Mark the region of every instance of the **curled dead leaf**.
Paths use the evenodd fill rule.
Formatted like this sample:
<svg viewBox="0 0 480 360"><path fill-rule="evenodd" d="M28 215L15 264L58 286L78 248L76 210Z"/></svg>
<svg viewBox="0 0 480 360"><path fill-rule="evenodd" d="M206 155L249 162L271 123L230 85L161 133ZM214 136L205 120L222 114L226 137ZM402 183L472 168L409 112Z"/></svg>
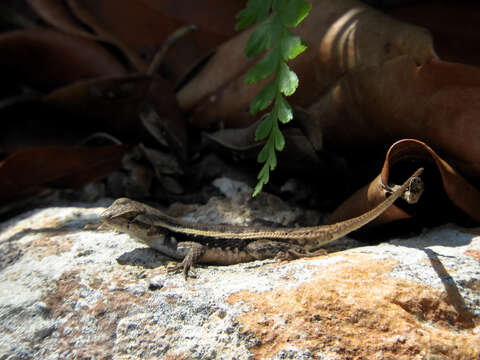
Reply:
<svg viewBox="0 0 480 360"><path fill-rule="evenodd" d="M393 144L388 152L381 172L373 181L356 192L332 213L329 220L333 223L357 216L369 210L385 199L388 196L383 184L400 184L412 170L421 166L426 167L421 179L424 181L425 191L418 204L410 205L400 199L383 214L368 226L373 226L398 220L410 218L414 214L425 219L436 220L448 219L451 221L459 217L458 210L474 221L480 222L480 193L446 161L439 156L435 151L424 143L413 139L404 139Z"/></svg>

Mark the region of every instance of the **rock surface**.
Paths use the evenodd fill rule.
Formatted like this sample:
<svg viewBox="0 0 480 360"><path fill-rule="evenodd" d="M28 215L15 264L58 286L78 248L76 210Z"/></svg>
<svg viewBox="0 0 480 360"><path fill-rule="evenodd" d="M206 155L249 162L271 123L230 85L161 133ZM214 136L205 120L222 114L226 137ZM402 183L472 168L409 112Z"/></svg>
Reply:
<svg viewBox="0 0 480 360"><path fill-rule="evenodd" d="M202 266L194 269L195 278L185 282L181 274L166 274L165 267L171 260L135 242L126 235L95 229L99 214L110 201L94 205L33 210L0 225L0 359L332 359L480 359L480 237L473 231L449 225L430 230L409 239L392 239L377 246L359 246L358 242L345 238L339 241L352 249L331 253L326 256L285 262L261 261L231 266ZM241 197L213 200L189 213L204 214L202 221L212 221L216 218L236 222L249 214L272 221L297 221L306 215L297 209L285 213L286 205L276 198L265 195L262 202L255 204ZM282 219L271 217L278 211ZM178 206L171 211L180 212Z"/></svg>

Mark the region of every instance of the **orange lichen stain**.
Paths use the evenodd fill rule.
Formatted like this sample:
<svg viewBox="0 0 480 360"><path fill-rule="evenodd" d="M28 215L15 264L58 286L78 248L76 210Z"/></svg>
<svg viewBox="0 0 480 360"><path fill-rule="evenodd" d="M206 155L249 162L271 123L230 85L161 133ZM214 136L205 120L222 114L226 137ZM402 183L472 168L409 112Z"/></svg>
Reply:
<svg viewBox="0 0 480 360"><path fill-rule="evenodd" d="M307 283L303 283L296 288L282 288L259 294L249 291L242 291L231 296L228 300L231 304L241 301L252 306L251 310L238 318L246 334L253 334L259 341L251 350L257 359L271 358L280 351L292 348L309 350L314 354L327 356L331 359L421 359L425 358L446 359L480 359L479 319L475 317L476 328L466 328L454 308L443 300L443 294L426 286L389 277L388 274L396 264L393 260L373 260L367 256L350 254L348 259L324 267Z"/></svg>
<svg viewBox="0 0 480 360"><path fill-rule="evenodd" d="M167 360L187 360L191 359L191 356L187 355L189 354L181 353L176 353L178 354L166 356L162 359Z"/></svg>
<svg viewBox="0 0 480 360"><path fill-rule="evenodd" d="M51 216L46 219L43 219L39 225L41 225L42 228L55 229L61 225L61 222L59 217L55 216Z"/></svg>
<svg viewBox="0 0 480 360"><path fill-rule="evenodd" d="M467 255L477 260L480 260L480 250L467 250L466 252L465 250L465 255Z"/></svg>
<svg viewBox="0 0 480 360"><path fill-rule="evenodd" d="M41 257L48 256L57 255L57 256L61 254L70 250L73 244L70 239L62 239L62 241L57 240L53 240L50 236L44 236L34 240L30 242L25 245L25 249L31 248L38 252Z"/></svg>
<svg viewBox="0 0 480 360"><path fill-rule="evenodd" d="M57 288L45 298L45 302L53 318L63 318L58 327L57 349L61 352L70 354L66 357L77 358L93 358L103 360L112 359L111 351L114 345L117 326L121 319L135 312L136 306L146 306L150 298L150 293L146 293L141 296L135 296L121 288L137 282L135 278L125 279L116 273L110 281L102 281L100 276L94 277L89 285L81 281L81 277L78 272L74 271L69 273L64 273L57 282ZM85 336L83 332L88 331L88 317L95 320L97 336L91 338L90 342L84 344L80 347L76 346L77 340ZM83 296L82 292L92 290L101 291L102 295L93 303L84 305L81 310L76 309ZM113 283L118 284L119 290L112 291L107 288Z"/></svg>

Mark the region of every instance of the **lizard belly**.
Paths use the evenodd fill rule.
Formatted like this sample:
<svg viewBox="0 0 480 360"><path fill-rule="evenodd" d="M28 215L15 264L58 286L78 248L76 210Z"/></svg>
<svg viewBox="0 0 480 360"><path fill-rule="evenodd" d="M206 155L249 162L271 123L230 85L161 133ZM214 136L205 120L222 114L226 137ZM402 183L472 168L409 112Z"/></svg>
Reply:
<svg viewBox="0 0 480 360"><path fill-rule="evenodd" d="M245 251L237 248L208 247L206 247L205 251L202 256L199 260L200 263L210 263L224 265L230 265L239 263L248 262L255 260L257 260Z"/></svg>
<svg viewBox="0 0 480 360"><path fill-rule="evenodd" d="M178 245L175 240L165 237L158 237L151 239L145 240L141 238L128 234L138 242L146 245L158 251L167 256L178 260L182 260L186 254L182 249L178 248Z"/></svg>

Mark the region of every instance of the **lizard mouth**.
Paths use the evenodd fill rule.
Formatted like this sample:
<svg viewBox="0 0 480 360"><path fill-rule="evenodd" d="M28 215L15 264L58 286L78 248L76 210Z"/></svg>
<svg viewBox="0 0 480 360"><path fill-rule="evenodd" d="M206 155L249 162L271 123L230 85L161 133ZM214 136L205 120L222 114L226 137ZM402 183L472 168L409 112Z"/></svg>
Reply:
<svg viewBox="0 0 480 360"><path fill-rule="evenodd" d="M111 205L100 214L100 217L103 222L109 224L120 224L133 221L141 212L140 210L136 208L131 206L131 200L124 198L120 198L115 200Z"/></svg>
<svg viewBox="0 0 480 360"><path fill-rule="evenodd" d="M113 213L107 209L105 211L100 214L100 217L103 222L107 224L114 225L127 225L131 222L137 217L139 213L135 211L118 213Z"/></svg>

